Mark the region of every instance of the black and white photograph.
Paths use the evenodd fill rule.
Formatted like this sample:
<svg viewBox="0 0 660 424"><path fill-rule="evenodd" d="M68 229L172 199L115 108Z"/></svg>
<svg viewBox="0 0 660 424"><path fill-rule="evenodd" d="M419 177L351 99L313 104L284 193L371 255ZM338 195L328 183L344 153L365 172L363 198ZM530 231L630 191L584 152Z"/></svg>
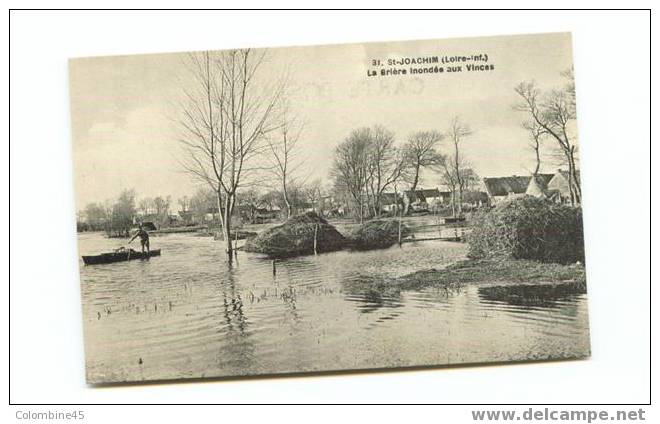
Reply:
<svg viewBox="0 0 660 424"><path fill-rule="evenodd" d="M96 384L205 378L587 358L590 354L576 97L571 33L537 34L472 38L78 58L69 61L78 248L87 383Z"/></svg>

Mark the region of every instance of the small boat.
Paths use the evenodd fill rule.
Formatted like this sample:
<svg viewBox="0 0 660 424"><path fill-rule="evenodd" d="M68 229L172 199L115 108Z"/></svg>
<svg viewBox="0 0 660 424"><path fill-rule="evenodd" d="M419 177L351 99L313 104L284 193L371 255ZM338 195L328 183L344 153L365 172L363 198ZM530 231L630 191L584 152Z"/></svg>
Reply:
<svg viewBox="0 0 660 424"><path fill-rule="evenodd" d="M150 253L142 253L141 251L137 251L133 249L126 249L122 248L113 252L96 255L86 256L81 256L85 265L104 264L140 259L147 259L154 256L160 256L161 249L155 249L148 252Z"/></svg>

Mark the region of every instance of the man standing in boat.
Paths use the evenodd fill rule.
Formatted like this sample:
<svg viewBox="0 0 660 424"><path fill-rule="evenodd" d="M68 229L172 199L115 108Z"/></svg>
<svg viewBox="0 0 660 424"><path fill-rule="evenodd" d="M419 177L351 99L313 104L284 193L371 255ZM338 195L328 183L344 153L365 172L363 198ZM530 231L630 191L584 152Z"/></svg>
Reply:
<svg viewBox="0 0 660 424"><path fill-rule="evenodd" d="M135 238L140 237L141 246L141 250L144 255L145 251L145 247L146 245L147 256L150 252L149 238L149 234L147 232L143 227L142 223L140 223L139 228L137 232L131 239L129 242L129 245Z"/></svg>

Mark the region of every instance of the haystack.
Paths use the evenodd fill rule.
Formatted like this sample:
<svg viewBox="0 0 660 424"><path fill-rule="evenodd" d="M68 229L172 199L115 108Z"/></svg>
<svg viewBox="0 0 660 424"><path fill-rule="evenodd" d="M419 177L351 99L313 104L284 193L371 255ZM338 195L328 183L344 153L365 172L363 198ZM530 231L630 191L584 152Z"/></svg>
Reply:
<svg viewBox="0 0 660 424"><path fill-rule="evenodd" d="M468 236L469 256L473 258L502 257L517 259L531 259L546 262L571 263L579 261L584 263L584 249L582 219L582 212L580 208L556 204L548 200L529 196L525 196L502 202L491 210L473 220L473 230Z"/></svg>
<svg viewBox="0 0 660 424"><path fill-rule="evenodd" d="M352 246L357 249L363 250L370 249L387 248L397 243L399 239L399 222L396 220L372 220L363 224L352 232L350 236ZM410 230L405 224L401 224L401 238L403 239L410 234Z"/></svg>
<svg viewBox="0 0 660 424"><path fill-rule="evenodd" d="M324 219L320 217L314 212L308 212L290 218L284 223L263 232L255 237L247 239L243 250L250 252L263 253L275 257L286 257L310 254L314 254L314 241L316 232L316 249L318 253L339 250L346 246L346 239L331 225Z"/></svg>

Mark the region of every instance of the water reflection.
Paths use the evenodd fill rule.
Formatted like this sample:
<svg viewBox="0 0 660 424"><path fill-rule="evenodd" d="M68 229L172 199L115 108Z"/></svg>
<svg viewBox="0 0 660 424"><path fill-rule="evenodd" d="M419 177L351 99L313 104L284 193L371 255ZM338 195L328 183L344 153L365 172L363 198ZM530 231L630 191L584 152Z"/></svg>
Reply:
<svg viewBox="0 0 660 424"><path fill-rule="evenodd" d="M559 302L573 299L578 295L584 294L586 289L582 286L574 283L563 283L559 284L523 285L488 286L479 288L479 295L484 301L497 302L504 302L514 306L551 308L557 307Z"/></svg>
<svg viewBox="0 0 660 424"><path fill-rule="evenodd" d="M440 242L420 242L375 252L338 252L277 261L277 274L273 275L271 260L241 251L228 267L221 245L208 238L185 235L169 235L156 238L153 243L162 249L162 256L147 260L81 268L87 375L90 382L122 381L364 368L586 356L589 351L585 295L558 292L533 294L534 288L510 289L463 287L401 291L392 282L412 269L439 268L466 255L463 244ZM97 253L113 247L113 241L94 234L80 235L80 254Z"/></svg>
<svg viewBox="0 0 660 424"><path fill-rule="evenodd" d="M382 308L399 308L403 306L401 299L401 293L397 288L387 287L387 283L381 278L373 276L357 275L352 278L342 281L342 287L345 300L355 303L360 313L370 313L378 310Z"/></svg>
<svg viewBox="0 0 660 424"><path fill-rule="evenodd" d="M247 325L247 320L243 311L243 301L240 294L236 291L235 272L233 268L229 267L224 278L219 285L222 296L223 314L228 329L232 332L235 328L241 335L244 335Z"/></svg>

